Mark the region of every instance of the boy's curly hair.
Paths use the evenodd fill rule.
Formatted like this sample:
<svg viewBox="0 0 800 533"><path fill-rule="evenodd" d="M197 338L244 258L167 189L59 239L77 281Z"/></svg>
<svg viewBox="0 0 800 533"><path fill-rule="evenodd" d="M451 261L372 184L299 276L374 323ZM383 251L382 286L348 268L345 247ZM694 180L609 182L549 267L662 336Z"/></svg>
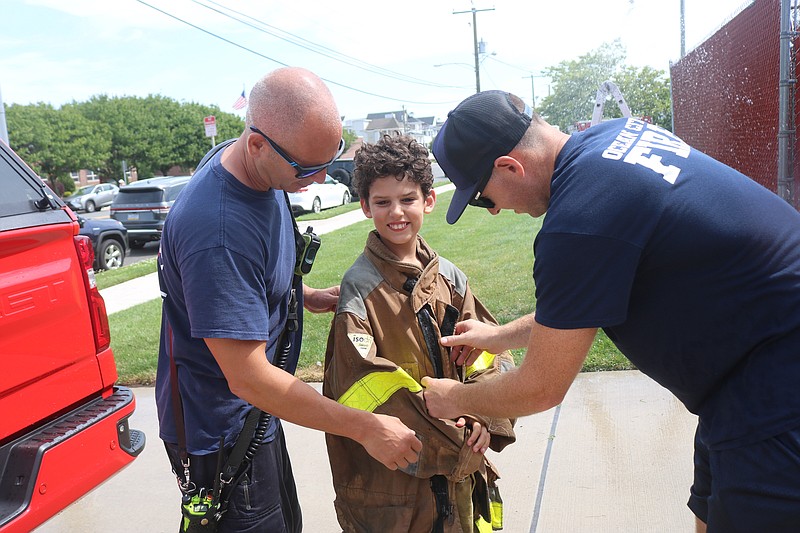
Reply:
<svg viewBox="0 0 800 533"><path fill-rule="evenodd" d="M365 143L356 152L354 158L354 185L360 197L368 202L370 189L375 180L389 176L393 176L399 181L406 179L419 184L424 197L428 196L432 188L433 182L433 177L427 149L411 137L406 135L384 135L376 144Z"/></svg>

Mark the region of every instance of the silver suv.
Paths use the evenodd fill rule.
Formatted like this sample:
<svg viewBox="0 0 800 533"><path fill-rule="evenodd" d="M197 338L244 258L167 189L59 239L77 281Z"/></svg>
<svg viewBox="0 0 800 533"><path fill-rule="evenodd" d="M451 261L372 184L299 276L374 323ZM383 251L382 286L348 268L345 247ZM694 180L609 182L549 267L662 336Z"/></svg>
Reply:
<svg viewBox="0 0 800 533"><path fill-rule="evenodd" d="M70 208L76 211L85 211L90 213L110 205L120 189L115 184L107 183L83 186L70 196L64 199Z"/></svg>
<svg viewBox="0 0 800 533"><path fill-rule="evenodd" d="M190 176L176 176L174 177L158 177L138 181L121 188L110 207L110 216L124 225L127 230L130 248L135 249L142 248L147 242L160 240L165 220L168 213L178 194L185 186L189 182Z"/></svg>

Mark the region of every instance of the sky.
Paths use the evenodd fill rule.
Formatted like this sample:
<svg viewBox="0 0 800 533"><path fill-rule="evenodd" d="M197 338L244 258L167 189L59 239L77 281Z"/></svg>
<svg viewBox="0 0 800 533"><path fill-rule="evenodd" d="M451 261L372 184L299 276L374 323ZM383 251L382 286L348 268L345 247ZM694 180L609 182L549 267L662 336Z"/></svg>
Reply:
<svg viewBox="0 0 800 533"><path fill-rule="evenodd" d="M502 89L538 103L552 88L541 70L595 51L600 45L619 39L627 51L626 63L638 67L648 66L668 72L670 62L680 58L680 0L419 0L352 2L316 0L3 0L0 15L0 97L6 105L44 102L57 107L72 101L81 102L97 95L142 97L155 94L181 101L220 106L220 110L245 116L231 107L236 99L264 74L281 66L301 66L312 70L327 82L345 119L365 118L367 114L405 109L416 117L443 117L464 98L475 92L473 9L475 13L478 40L485 42L479 70L481 90ZM683 0L687 53L753 0Z"/></svg>

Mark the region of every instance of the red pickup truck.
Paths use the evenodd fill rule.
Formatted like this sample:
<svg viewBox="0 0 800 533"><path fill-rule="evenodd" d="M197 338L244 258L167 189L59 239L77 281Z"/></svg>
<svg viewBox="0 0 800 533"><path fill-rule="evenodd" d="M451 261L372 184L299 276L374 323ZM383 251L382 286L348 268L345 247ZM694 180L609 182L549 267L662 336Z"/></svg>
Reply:
<svg viewBox="0 0 800 533"><path fill-rule="evenodd" d="M115 360L110 345L110 330L104 302L96 286L93 269L94 255L90 238L80 235L77 217L5 143L0 141L0 318L0 533L30 531L132 462L145 446L144 433L128 427L128 419L136 407L132 390L115 385L117 374Z"/></svg>

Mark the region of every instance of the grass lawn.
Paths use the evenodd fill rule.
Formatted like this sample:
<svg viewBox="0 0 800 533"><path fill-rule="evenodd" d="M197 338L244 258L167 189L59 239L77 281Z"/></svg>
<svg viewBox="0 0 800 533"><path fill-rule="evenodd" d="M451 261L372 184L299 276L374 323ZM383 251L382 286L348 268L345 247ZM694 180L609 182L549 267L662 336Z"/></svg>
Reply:
<svg viewBox="0 0 800 533"><path fill-rule="evenodd" d="M532 282L533 240L542 220L505 212L495 217L480 209L467 209L456 226L446 224L445 215L452 192L439 195L435 211L426 217L422 232L423 237L442 256L451 260L469 276L471 289L492 312L501 324L532 311L535 306L534 287ZM155 376L160 322L160 299L116 313L110 317L112 344L122 384L153 384ZM343 274L363 250L367 234L373 228L371 220L365 220L322 236L322 244L312 272L305 278L306 284L316 287L325 287L339 284ZM321 380L326 342L332 315L305 313L304 340L297 374L305 381ZM632 365L613 345L601 330L583 366L584 371L631 369ZM124 271L137 265L98 274L98 285L106 275ZM519 364L524 351L518 349L514 354ZM345 206L324 212L340 210L333 215L349 210Z"/></svg>

